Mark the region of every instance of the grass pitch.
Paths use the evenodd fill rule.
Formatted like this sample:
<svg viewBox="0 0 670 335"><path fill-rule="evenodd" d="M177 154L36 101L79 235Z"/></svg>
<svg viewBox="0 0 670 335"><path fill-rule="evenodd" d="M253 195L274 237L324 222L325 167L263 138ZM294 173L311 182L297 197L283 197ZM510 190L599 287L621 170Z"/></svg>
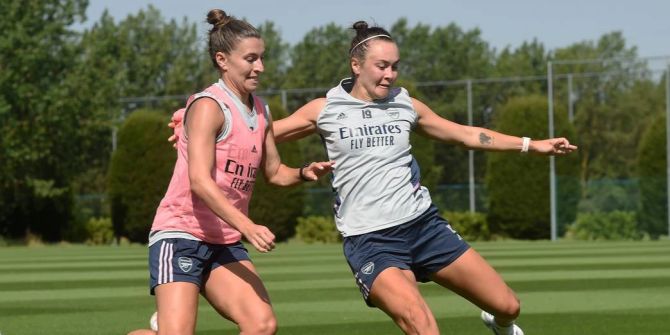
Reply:
<svg viewBox="0 0 670 335"><path fill-rule="evenodd" d="M522 314L518 322L527 334L557 335L572 334L608 335L623 334L665 334L670 326L670 240L650 242L496 242L472 244L501 274L522 300ZM0 248L0 331L1 335L60 334L124 334L135 328L146 328L154 306L154 300L148 293L147 247L141 246L116 247L61 246ZM270 254L252 253L252 257L269 290L279 322L279 334L366 334L402 334L389 318L379 310L366 307L360 296L342 254L340 245L281 244ZM460 297L434 284L421 284L421 289L436 316L443 334L489 334L478 319L479 310ZM237 334L235 326L219 316L201 298L197 334Z"/></svg>

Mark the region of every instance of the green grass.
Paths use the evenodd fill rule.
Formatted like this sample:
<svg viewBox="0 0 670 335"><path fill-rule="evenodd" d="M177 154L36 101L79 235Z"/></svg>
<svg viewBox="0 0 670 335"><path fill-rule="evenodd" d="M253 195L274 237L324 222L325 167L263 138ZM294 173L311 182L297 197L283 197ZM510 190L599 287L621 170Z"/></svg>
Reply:
<svg viewBox="0 0 670 335"><path fill-rule="evenodd" d="M656 242L515 242L473 243L474 247L497 269L522 300L522 314L518 322L527 334L557 335L572 334L665 334L670 326L670 239ZM154 300L148 293L147 248L141 246L119 247L45 246L41 247L0 247L0 332L4 335L23 334L124 334L132 329L145 327L154 308ZM366 334L401 334L388 317L378 310L366 307L360 296L338 245L281 244L272 254L251 254L270 292L279 322L280 334ZM478 319L478 309L454 294L434 284L422 284L421 289L445 334L489 334ZM218 316L205 302L201 300L197 334L237 334L234 325Z"/></svg>

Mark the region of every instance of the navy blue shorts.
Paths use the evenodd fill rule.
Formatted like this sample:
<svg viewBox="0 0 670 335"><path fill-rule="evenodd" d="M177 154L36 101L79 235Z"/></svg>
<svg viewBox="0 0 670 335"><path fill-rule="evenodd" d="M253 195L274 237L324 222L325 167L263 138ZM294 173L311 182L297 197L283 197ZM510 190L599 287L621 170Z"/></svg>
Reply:
<svg viewBox="0 0 670 335"><path fill-rule="evenodd" d="M247 250L241 242L225 245L210 244L205 242L179 238L167 238L154 243L149 249L150 285L150 293L154 296L154 290L157 285L173 282L191 282L202 288L203 282L211 271L220 266L230 263L245 260L250 260Z"/></svg>
<svg viewBox="0 0 670 335"><path fill-rule="evenodd" d="M471 247L453 230L447 221L440 217L436 207L432 205L421 216L409 222L393 227L360 235L345 237L343 243L344 254L354 275L357 284L368 306L374 307L369 300L369 293L375 279L383 270L393 267L413 272L418 281L423 282L430 281L429 276L434 273L449 265Z"/></svg>

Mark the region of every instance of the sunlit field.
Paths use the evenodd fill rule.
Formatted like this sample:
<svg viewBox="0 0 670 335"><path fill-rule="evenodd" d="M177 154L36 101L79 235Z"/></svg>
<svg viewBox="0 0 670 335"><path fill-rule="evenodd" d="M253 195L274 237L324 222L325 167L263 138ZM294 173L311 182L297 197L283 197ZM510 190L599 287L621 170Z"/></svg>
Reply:
<svg viewBox="0 0 670 335"><path fill-rule="evenodd" d="M653 242L503 242L473 243L474 247L498 270L522 300L522 314L518 322L527 334L557 335L572 334L664 334L670 327L670 240ZM123 334L135 328L146 328L155 302L148 294L147 248L143 246L108 247L67 246L0 247L0 333L4 335L23 334ZM340 245L282 244L271 254L251 254L270 292L279 322L279 334L401 334L385 314L364 304L341 253ZM421 288L436 316L443 334L490 334L478 318L479 310L458 296L434 284L422 284ZM235 326L215 313L203 299L200 305L197 334L236 334Z"/></svg>

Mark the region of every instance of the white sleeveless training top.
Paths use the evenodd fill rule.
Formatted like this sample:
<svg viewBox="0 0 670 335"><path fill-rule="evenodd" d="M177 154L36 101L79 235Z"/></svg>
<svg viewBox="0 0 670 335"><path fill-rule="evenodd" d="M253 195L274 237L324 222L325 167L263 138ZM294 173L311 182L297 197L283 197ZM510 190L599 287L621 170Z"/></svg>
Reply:
<svg viewBox="0 0 670 335"><path fill-rule="evenodd" d="M387 228L408 222L422 214L432 204L428 189L420 185L420 176L419 167L410 152L410 134L417 121L417 115L408 92L403 88L393 88L387 98L370 102L359 100L349 94L354 82L348 77L327 93L325 106L317 118L317 128L327 150L328 159L335 161L332 184L335 195L334 211L337 228L343 236L358 235Z"/></svg>

